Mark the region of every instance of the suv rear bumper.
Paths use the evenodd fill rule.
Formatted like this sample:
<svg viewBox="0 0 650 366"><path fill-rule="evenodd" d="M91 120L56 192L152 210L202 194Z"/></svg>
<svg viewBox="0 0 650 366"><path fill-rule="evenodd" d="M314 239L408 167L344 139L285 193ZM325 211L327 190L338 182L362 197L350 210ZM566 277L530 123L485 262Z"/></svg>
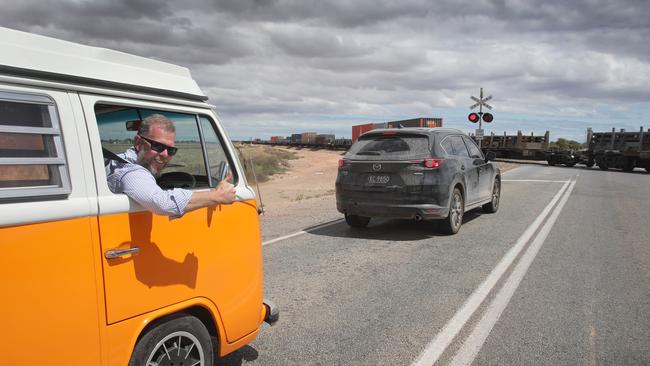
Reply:
<svg viewBox="0 0 650 366"><path fill-rule="evenodd" d="M337 201L337 210L342 213L370 217L378 217L400 219L442 219L448 217L449 208L431 204L380 204L364 202L345 202Z"/></svg>

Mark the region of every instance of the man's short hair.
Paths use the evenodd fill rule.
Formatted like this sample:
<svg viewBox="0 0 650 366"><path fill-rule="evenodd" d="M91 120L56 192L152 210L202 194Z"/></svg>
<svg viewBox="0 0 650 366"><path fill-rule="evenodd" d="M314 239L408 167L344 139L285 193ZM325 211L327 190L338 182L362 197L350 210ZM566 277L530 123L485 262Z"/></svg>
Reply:
<svg viewBox="0 0 650 366"><path fill-rule="evenodd" d="M175 127L172 121L163 115L159 114L153 114L143 119L138 130L138 134L143 135L147 135L150 130L152 126L156 125L160 126L163 130L167 132L171 132L175 133Z"/></svg>

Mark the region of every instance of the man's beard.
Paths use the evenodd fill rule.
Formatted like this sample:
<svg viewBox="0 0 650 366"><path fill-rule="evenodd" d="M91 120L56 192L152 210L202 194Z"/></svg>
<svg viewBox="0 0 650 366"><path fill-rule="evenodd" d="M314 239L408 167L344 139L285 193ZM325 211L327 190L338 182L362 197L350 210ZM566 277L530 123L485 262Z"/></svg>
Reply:
<svg viewBox="0 0 650 366"><path fill-rule="evenodd" d="M145 161L144 156L145 152L142 148L137 154L138 158L138 164L144 167L145 168L156 178L160 177L161 173L160 171L156 169L151 165L151 161Z"/></svg>

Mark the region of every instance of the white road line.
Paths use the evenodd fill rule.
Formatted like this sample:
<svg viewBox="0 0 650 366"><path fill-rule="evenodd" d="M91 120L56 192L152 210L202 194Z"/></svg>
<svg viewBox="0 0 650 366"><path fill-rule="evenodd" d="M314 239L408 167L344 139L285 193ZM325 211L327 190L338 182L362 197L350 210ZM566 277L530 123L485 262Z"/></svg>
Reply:
<svg viewBox="0 0 650 366"><path fill-rule="evenodd" d="M412 364L412 366L430 366L434 364L457 335L465 324L478 308L521 251L549 214L551 210L566 190L570 182L567 181L540 214L519 238L516 242L487 277L472 294L430 343L426 347L418 357Z"/></svg>
<svg viewBox="0 0 650 366"><path fill-rule="evenodd" d="M503 179L502 182L534 182L553 183L565 183L569 181L570 180L544 180L526 179Z"/></svg>
<svg viewBox="0 0 650 366"><path fill-rule="evenodd" d="M267 241L262 243L263 246L284 240L290 238L297 236L302 235L309 232L325 227L341 222L344 219L337 219L332 221L321 224L314 226L308 228L297 232L280 237Z"/></svg>
<svg viewBox="0 0 650 366"><path fill-rule="evenodd" d="M522 256L505 283L493 300L485 312L483 317L475 327L471 334L467 338L451 362L451 366L458 366L471 365L491 331L505 309L539 251L567 201L576 183L574 180L532 243Z"/></svg>

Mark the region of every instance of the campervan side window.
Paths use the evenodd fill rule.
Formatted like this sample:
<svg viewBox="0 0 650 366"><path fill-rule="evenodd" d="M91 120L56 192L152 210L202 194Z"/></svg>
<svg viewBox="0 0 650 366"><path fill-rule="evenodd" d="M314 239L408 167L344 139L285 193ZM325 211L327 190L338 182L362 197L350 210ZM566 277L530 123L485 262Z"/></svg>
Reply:
<svg viewBox="0 0 650 366"><path fill-rule="evenodd" d="M175 146L179 149L169 164L162 170L161 174L157 179L158 184L164 189L174 188L201 189L217 186L219 179L219 170L223 163L232 164L225 151L223 142L219 137L218 132L207 117L191 113L184 113L125 106L105 104L95 104L95 111L102 148L118 155L131 148L141 120L153 114L162 114L174 123L176 130L176 137ZM237 173L233 172L233 184L237 181Z"/></svg>
<svg viewBox="0 0 650 366"><path fill-rule="evenodd" d="M41 196L66 195L70 193L70 186L59 121L56 106L53 100L46 96L0 91L0 199L12 199L33 198Z"/></svg>

